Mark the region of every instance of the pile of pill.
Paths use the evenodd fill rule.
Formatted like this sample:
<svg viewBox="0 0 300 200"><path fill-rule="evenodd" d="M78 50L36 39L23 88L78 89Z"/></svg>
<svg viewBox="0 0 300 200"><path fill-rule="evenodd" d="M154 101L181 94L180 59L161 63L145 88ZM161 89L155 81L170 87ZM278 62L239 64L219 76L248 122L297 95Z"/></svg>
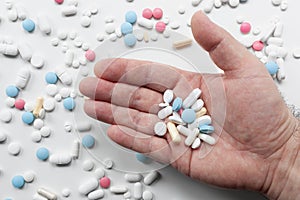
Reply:
<svg viewBox="0 0 300 200"><path fill-rule="evenodd" d="M163 97L164 103L159 104L162 108L158 113L159 119L164 120L166 119L166 122L161 121L156 123L154 129L155 134L161 137L165 135L168 131L174 143L177 144L181 142L181 138L180 134L186 137L184 142L186 146L196 149L200 147L202 140L210 145L214 145L216 141L211 135L214 131L214 127L210 124L212 124L211 116L207 115L207 110L204 106L204 102L200 97L202 91L198 88L192 91L184 100L177 96L174 100L174 95L173 91L168 89L164 92Z"/></svg>

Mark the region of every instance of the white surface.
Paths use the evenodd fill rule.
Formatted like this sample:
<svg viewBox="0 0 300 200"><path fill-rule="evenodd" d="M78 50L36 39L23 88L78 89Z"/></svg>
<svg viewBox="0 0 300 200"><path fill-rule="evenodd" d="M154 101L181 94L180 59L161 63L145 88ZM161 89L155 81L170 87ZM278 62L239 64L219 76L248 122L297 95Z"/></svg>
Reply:
<svg viewBox="0 0 300 200"><path fill-rule="evenodd" d="M35 155L36 150L42 146L49 148L51 154L70 152L74 140L79 137L74 130L70 133L64 132L64 123L71 122L74 126L77 119L84 116L79 101L74 113L65 111L61 103L56 103L55 111L46 114L45 125L50 127L53 131L49 138L45 138L38 144L31 142L31 133L35 131L33 127L24 125L21 120L21 112L12 108L13 118L9 124L0 122L0 128L5 130L9 134L6 142L0 145L0 167L1 171L0 178L1 185L0 190L0 198L13 197L13 199L31 199L39 187L48 188L59 196L59 199L64 199L61 193L64 188L68 188L72 191L69 199L86 199L79 195L78 189L79 185L95 176L94 170L90 172L82 171L82 161L93 158L96 164L95 169L103 166L100 161L109 158L113 159L117 168L128 170L136 167L144 170L158 166L154 163L147 165L136 162L128 162L128 160L135 160L133 153L118 147L116 144L110 143L111 148L103 148L102 144L107 144L107 138L103 132L99 134L95 133L100 126L93 127L91 133L97 136L96 145L92 152L81 149L79 160L73 161L71 165L64 167L58 167L46 162L38 161ZM36 21L38 15L42 13L48 17L52 30L50 36L44 36L37 27L33 34L26 33L22 29L20 21L12 23L8 19L4 1L0 1L0 36L8 36L17 44L24 41L30 45L33 51L45 59L45 66L41 69L36 69L19 57L15 59L0 55L0 109L6 108L5 102L6 98L5 93L6 86L13 84L20 68L25 67L31 70L32 76L24 91L20 93L19 97L24 99L28 102L34 102L38 96L46 96L44 76L48 71L54 71L55 67L63 66L65 56L62 51L63 42L71 44L71 40L60 42L59 47L53 47L50 42L61 31L76 31L83 42L88 42L93 49L99 45L96 35L105 33L105 19L109 16L115 20L115 27L119 26L124 20L124 14L129 10L134 10L141 16L142 9L146 7L152 8L161 7L172 22L178 22L182 26L176 31L191 37L191 31L186 25L193 13L203 6L202 2L198 7L193 7L190 0L162 0L156 1L150 0L136 1L129 3L125 0L98 1L94 0L79 0L77 16L67 18L62 17L61 10L64 6L55 4L53 0L42 1L38 0L14 0L23 5L29 17ZM300 31L295 24L295 19L299 18L300 1L289 0L289 9L285 12L281 12L279 7L275 7L268 1L250 1L233 9L228 6L213 10L209 16L216 22L224 27L238 38L243 38L239 33L239 27L236 22L236 17L241 15L255 27L263 27L270 21L273 16L277 16L284 22L284 46L290 51L285 63L287 78L279 86L290 102L300 106L300 97L297 86L300 82L299 76L300 70L298 66L300 61L292 58L292 50L300 47ZM265 199L258 194L250 192L225 190L208 186L190 179L180 174L172 168L168 167L161 170L162 178L151 186L143 189L153 192L156 199L180 200L185 199L189 200L226 199L230 200L245 199ZM126 57L135 57L157 61L158 55L165 60L158 60L169 64L173 64L185 68L192 65L184 59L175 59L174 55L162 50L155 50L150 48L142 51L131 51ZM29 170L33 170L37 176L33 183L26 184L22 190L18 190L12 187L11 179L14 175L23 174ZM91 18L92 22L90 28L82 28L80 22L82 10L94 8L95 4L99 9L99 13ZM106 170L106 174L112 179L112 185L126 185L133 192L133 185L126 183L123 172L112 170ZM22 152L17 156L11 156L7 151L7 147L12 141L22 144ZM196 64L199 55L189 55L196 59L192 63L210 70L211 63L207 60L198 60L201 65ZM106 189L104 199L122 199L122 196L110 194ZM116 54L117 47L105 48L103 53L110 54ZM114 158L116 149L124 152L119 159ZM182 16L177 13L179 8L185 8L186 12ZM187 57L188 50L184 50L179 53ZM78 59L84 51L76 50ZM80 71L69 68L69 72ZM167 41L160 38L157 43L161 41ZM86 133L80 133L81 137ZM60 88L64 87L59 83Z"/></svg>

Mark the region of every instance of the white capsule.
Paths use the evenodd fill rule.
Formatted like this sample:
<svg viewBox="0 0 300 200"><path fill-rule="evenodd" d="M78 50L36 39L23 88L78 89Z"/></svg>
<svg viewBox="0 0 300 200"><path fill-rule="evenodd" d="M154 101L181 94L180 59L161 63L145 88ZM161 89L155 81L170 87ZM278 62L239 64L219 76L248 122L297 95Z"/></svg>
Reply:
<svg viewBox="0 0 300 200"><path fill-rule="evenodd" d="M141 183L139 182L138 182L134 184L133 195L134 198L137 199L137 200L142 198L143 191L143 187Z"/></svg>
<svg viewBox="0 0 300 200"><path fill-rule="evenodd" d="M278 37L271 37L267 40L267 44L270 45L272 45L281 46L279 47L283 46L283 39Z"/></svg>
<svg viewBox="0 0 300 200"><path fill-rule="evenodd" d="M67 165L71 163L72 159L71 155L69 154L63 153L59 153L61 154L55 154L51 155L49 159L50 163L58 165Z"/></svg>
<svg viewBox="0 0 300 200"><path fill-rule="evenodd" d="M144 183L147 185L151 185L154 181L158 179L160 174L156 171L153 171L149 173L144 177Z"/></svg>
<svg viewBox="0 0 300 200"><path fill-rule="evenodd" d="M44 197L39 195L40 194L36 194L31 198L34 200L48 200L48 199Z"/></svg>
<svg viewBox="0 0 300 200"><path fill-rule="evenodd" d="M97 179L96 178L92 178L90 179L79 186L79 190L78 188L80 194L85 195L86 195L91 192L95 190L99 185L99 183Z"/></svg>
<svg viewBox="0 0 300 200"><path fill-rule="evenodd" d="M25 61L29 61L31 58L33 54L33 52L30 46L26 43L23 42L18 45L18 50L20 54L20 55Z"/></svg>
<svg viewBox="0 0 300 200"><path fill-rule="evenodd" d="M1 53L7 56L10 56L14 57L18 55L19 51L18 52L18 47L16 45L12 44L0 44L0 53Z"/></svg>
<svg viewBox="0 0 300 200"><path fill-rule="evenodd" d="M186 108L190 108L197 100L200 96L201 94L201 90L198 88L194 89L184 100L183 103L183 107Z"/></svg>
<svg viewBox="0 0 300 200"><path fill-rule="evenodd" d="M169 104L170 103L171 103L174 97L174 94L172 90L168 89L164 92L163 97L164 102Z"/></svg>
<svg viewBox="0 0 300 200"><path fill-rule="evenodd" d="M238 6L240 2L238 1L240 0L229 0L229 3L230 7L234 8Z"/></svg>
<svg viewBox="0 0 300 200"><path fill-rule="evenodd" d="M164 108L158 112L158 116L160 120L161 118L163 120L164 119L173 113L172 107L170 106L168 106Z"/></svg>
<svg viewBox="0 0 300 200"><path fill-rule="evenodd" d="M9 123L10 122L12 118L12 114L10 110L1 110L0 113L0 121L4 122L5 123Z"/></svg>
<svg viewBox="0 0 300 200"><path fill-rule="evenodd" d="M43 34L49 35L51 32L52 31L51 26L48 19L46 15L40 14L42 15L38 15L38 24L39 28Z"/></svg>
<svg viewBox="0 0 300 200"><path fill-rule="evenodd" d="M183 135L187 137L191 134L192 134L193 131L191 129L187 128L186 127L182 125L178 125L177 128L178 131Z"/></svg>
<svg viewBox="0 0 300 200"><path fill-rule="evenodd" d="M191 146L195 140L198 135L199 135L199 131L198 128L195 128L187 137L185 140L185 145L187 146Z"/></svg>
<svg viewBox="0 0 300 200"><path fill-rule="evenodd" d="M154 25L152 20L147 19L143 17L139 18L137 22L139 26L143 27L150 30L154 28L153 27Z"/></svg>
<svg viewBox="0 0 300 200"><path fill-rule="evenodd" d="M37 191L38 194L48 199L49 200L57 200L57 195L52 192L51 192L48 190L44 188L39 188Z"/></svg>
<svg viewBox="0 0 300 200"><path fill-rule="evenodd" d="M278 71L276 75L277 80L280 81L284 80L286 77L284 62L283 58L280 58L276 59L276 62L279 67Z"/></svg>
<svg viewBox="0 0 300 200"><path fill-rule="evenodd" d="M81 122L77 122L76 125L76 130L80 132L86 132L91 130L92 126L92 124L86 121L79 121Z"/></svg>
<svg viewBox="0 0 300 200"><path fill-rule="evenodd" d="M204 6L203 4L204 8L203 9L205 13L210 13L212 10L214 6L214 0L207 0L205 1L204 2Z"/></svg>
<svg viewBox="0 0 300 200"><path fill-rule="evenodd" d="M72 65L74 57L74 52L71 50L67 50L66 54L65 55L65 60L64 58L65 65L70 66Z"/></svg>
<svg viewBox="0 0 300 200"><path fill-rule="evenodd" d="M197 137L194 141L191 147L192 149L196 149L200 147L201 143L201 141L199 137Z"/></svg>
<svg viewBox="0 0 300 200"><path fill-rule="evenodd" d="M91 200L97 200L103 198L105 193L104 192L102 189L98 189L88 194L88 199Z"/></svg>
<svg viewBox="0 0 300 200"><path fill-rule="evenodd" d="M276 27L273 34L274 37L281 37L283 33L284 26L282 22L278 22L276 25Z"/></svg>
<svg viewBox="0 0 300 200"><path fill-rule="evenodd" d="M275 23L271 23L271 25L270 23L262 34L262 36L260 40L260 41L265 42L272 36L274 31L276 27Z"/></svg>
<svg viewBox="0 0 300 200"><path fill-rule="evenodd" d="M81 144L80 146L80 141L76 140L73 142L71 154L73 159L78 159L79 158L80 148Z"/></svg>
<svg viewBox="0 0 300 200"><path fill-rule="evenodd" d="M129 189L125 186L111 186L110 189L111 192L115 194L123 194L127 192L128 190Z"/></svg>
<svg viewBox="0 0 300 200"><path fill-rule="evenodd" d="M170 105L169 103L159 103L159 107L162 108L164 108Z"/></svg>
<svg viewBox="0 0 300 200"><path fill-rule="evenodd" d="M131 198L131 194L129 190L128 192L124 193L123 197L126 199L130 199Z"/></svg>
<svg viewBox="0 0 300 200"><path fill-rule="evenodd" d="M200 111L198 110L202 110L201 109L204 105L204 103L202 99L198 99L191 107L194 111L195 109L195 112Z"/></svg>
<svg viewBox="0 0 300 200"><path fill-rule="evenodd" d="M125 180L131 183L133 183L141 181L142 177L142 175L140 174L125 174L125 177L124 175Z"/></svg>
<svg viewBox="0 0 300 200"><path fill-rule="evenodd" d="M72 194L71 193L70 189L66 188L61 191L63 192L61 192L63 197L68 197Z"/></svg>
<svg viewBox="0 0 300 200"><path fill-rule="evenodd" d="M31 74L30 70L26 68L23 68L19 70L17 74L17 78L15 84L15 86L19 88L20 89L24 89L28 83L31 76Z"/></svg>
<svg viewBox="0 0 300 200"><path fill-rule="evenodd" d="M69 5L71 6L67 6L63 7L62 12L62 13L65 17L72 16L77 14L77 7L73 5Z"/></svg>
<svg viewBox="0 0 300 200"><path fill-rule="evenodd" d="M154 133L157 135L162 137L163 136L166 134L167 130L166 124L163 122L157 122L154 127Z"/></svg>
<svg viewBox="0 0 300 200"><path fill-rule="evenodd" d="M9 20L13 22L15 22L18 18L18 14L16 8L12 7L12 9L8 10L7 15Z"/></svg>
<svg viewBox="0 0 300 200"><path fill-rule="evenodd" d="M212 122L211 117L209 115L206 115L202 116L196 119L193 123L188 125L188 128L192 129L192 130L199 127L199 126L211 124Z"/></svg>
<svg viewBox="0 0 300 200"><path fill-rule="evenodd" d="M216 142L216 140L211 136L207 134L201 134L200 132L199 137L200 139L210 145L214 145Z"/></svg>
<svg viewBox="0 0 300 200"><path fill-rule="evenodd" d="M122 32L120 27L117 27L115 30L115 32L118 38L121 38L122 36Z"/></svg>
<svg viewBox="0 0 300 200"><path fill-rule="evenodd" d="M65 85L71 85L72 83L72 76L64 69L61 67L59 67L55 69L55 72L61 82Z"/></svg>
<svg viewBox="0 0 300 200"><path fill-rule="evenodd" d="M192 0L191 4L195 7L199 5L202 1L203 0Z"/></svg>

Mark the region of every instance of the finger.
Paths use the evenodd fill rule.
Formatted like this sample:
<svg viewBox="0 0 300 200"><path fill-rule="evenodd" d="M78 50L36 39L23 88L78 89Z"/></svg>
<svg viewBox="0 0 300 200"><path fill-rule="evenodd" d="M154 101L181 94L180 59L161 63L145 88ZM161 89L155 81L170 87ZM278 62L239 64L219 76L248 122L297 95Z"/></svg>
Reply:
<svg viewBox="0 0 300 200"><path fill-rule="evenodd" d="M134 60L118 58L116 59L109 59L103 60L97 63L94 70L97 77L103 79L113 82L124 83L137 86L144 86L157 91L162 92L168 89L174 89L174 92L181 92L186 93L186 91L191 91L192 89L187 78L192 77L196 74L192 73L188 73L183 71L166 65L145 61ZM186 77L187 73L188 77Z"/></svg>
<svg viewBox="0 0 300 200"><path fill-rule="evenodd" d="M118 106L127 107L138 110L143 112L147 112L155 114L160 110L158 104L162 102L162 97L161 93L143 87L139 87L131 85L120 83L115 83L102 79L95 78L93 77L89 77L84 79L80 84L80 90L82 94L94 100L99 101L104 101Z"/></svg>
<svg viewBox="0 0 300 200"><path fill-rule="evenodd" d="M192 30L194 37L199 44L207 51L208 51L212 59L220 68L226 72L242 70L249 70L253 72L256 70L263 70L267 74L266 70L262 63L254 56L241 44L236 40L226 31L222 28L215 24L201 11L198 11L192 18Z"/></svg>
<svg viewBox="0 0 300 200"><path fill-rule="evenodd" d="M113 125L108 129L107 133L110 138L117 143L129 149L131 149L138 152L143 153L159 162L168 163L170 162L171 155L171 151L168 145L168 143L165 139L153 136L144 135L144 134L134 130L125 126L121 126Z"/></svg>
<svg viewBox="0 0 300 200"><path fill-rule="evenodd" d="M84 110L89 116L109 124L115 124L119 125L126 126L134 130L150 135L154 135L154 127L156 123L160 121L158 117L155 115L138 111L133 109L117 106L106 102L98 101L86 100L84 104Z"/></svg>

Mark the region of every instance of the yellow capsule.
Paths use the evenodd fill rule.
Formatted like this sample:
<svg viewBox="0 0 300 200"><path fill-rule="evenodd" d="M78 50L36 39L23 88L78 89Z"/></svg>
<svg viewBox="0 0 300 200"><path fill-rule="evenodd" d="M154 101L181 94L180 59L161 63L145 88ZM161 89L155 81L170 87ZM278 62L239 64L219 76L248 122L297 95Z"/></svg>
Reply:
<svg viewBox="0 0 300 200"><path fill-rule="evenodd" d="M204 107L202 107L201 110L196 113L196 118L199 118L207 113L207 109Z"/></svg>
<svg viewBox="0 0 300 200"><path fill-rule="evenodd" d="M167 127L173 142L176 144L180 143L181 142L181 138L179 133L174 123L170 122L168 122L167 125Z"/></svg>

